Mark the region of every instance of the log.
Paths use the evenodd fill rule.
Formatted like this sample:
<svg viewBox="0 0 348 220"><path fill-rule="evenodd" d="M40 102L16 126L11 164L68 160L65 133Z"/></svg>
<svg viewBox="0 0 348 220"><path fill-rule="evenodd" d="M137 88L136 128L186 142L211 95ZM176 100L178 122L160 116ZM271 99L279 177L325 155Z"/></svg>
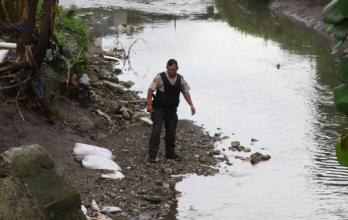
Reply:
<svg viewBox="0 0 348 220"><path fill-rule="evenodd" d="M17 48L17 44L15 43L1 42L0 43L0 48L11 49L16 49Z"/></svg>

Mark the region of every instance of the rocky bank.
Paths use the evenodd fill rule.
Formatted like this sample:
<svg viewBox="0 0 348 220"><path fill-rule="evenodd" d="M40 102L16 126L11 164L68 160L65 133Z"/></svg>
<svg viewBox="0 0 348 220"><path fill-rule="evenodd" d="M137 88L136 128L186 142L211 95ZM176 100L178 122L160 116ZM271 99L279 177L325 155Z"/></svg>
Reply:
<svg viewBox="0 0 348 220"><path fill-rule="evenodd" d="M325 30L325 26L322 20L321 13L324 8L331 0L312 1L294 0L272 0L270 6L271 9L280 14L286 15L295 21L303 24L311 28L321 34L325 36L329 37Z"/></svg>

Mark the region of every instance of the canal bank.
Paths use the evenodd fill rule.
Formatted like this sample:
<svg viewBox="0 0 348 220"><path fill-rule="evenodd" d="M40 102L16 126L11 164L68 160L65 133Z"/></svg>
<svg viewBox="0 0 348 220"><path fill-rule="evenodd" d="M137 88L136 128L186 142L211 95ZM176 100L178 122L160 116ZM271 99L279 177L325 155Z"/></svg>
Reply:
<svg viewBox="0 0 348 220"><path fill-rule="evenodd" d="M157 72L162 70L167 59L173 57L179 59L180 71L191 85L193 98L197 106L198 114L192 118L198 124L203 124L209 132L214 133L218 130L230 138L218 143L218 148L227 155L233 166L220 165L220 174L210 177L190 175L176 186L181 193L170 219L257 219L260 215L265 219L344 219L346 212L337 214L346 198L343 186L347 184L347 172L337 164L333 144L338 137L343 126L347 124L345 119L335 108L332 101L331 90L338 82L335 76L334 58L330 56L329 42L308 28L293 22L285 16L277 16L263 4L256 4L254 0L247 4L235 5L233 1L216 1L216 13L213 17L206 14L147 19L143 22L137 23L138 30L132 33L118 35L114 33L102 34L101 38L106 47L112 48L115 42L120 41L126 48L138 39L143 39L132 46L131 71L127 67L119 79L135 81L134 89L140 91L143 98L149 84ZM253 166L239 158L248 157L249 153L235 152L228 150L232 140L239 140L252 150L272 155L272 160ZM180 118L192 119L184 105L178 112ZM110 10L110 17L117 17L120 11ZM139 13L127 8L122 11L134 14Z"/></svg>
<svg viewBox="0 0 348 220"><path fill-rule="evenodd" d="M297 22L301 23L313 29L324 36L329 37L325 30L325 27L321 14L324 8L331 0L312 1L290 0L289 1L285 0L271 0L270 8L276 12L276 13L285 15Z"/></svg>

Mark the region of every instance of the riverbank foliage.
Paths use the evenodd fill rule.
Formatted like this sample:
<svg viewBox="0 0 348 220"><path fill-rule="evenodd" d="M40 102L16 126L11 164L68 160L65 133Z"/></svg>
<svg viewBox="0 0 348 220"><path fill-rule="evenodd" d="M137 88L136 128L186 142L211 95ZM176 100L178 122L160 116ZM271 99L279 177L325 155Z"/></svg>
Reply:
<svg viewBox="0 0 348 220"><path fill-rule="evenodd" d="M332 53L337 53L341 51L346 47L345 43L348 36L348 0L334 0L326 6L323 12L323 19L327 26L327 31L330 33L334 40L333 48L332 49ZM342 84L334 88L334 99L336 107L343 113L348 116L348 54L343 50L343 55L338 69L338 73ZM341 165L348 166L348 132L346 131L336 145L336 152L338 160Z"/></svg>

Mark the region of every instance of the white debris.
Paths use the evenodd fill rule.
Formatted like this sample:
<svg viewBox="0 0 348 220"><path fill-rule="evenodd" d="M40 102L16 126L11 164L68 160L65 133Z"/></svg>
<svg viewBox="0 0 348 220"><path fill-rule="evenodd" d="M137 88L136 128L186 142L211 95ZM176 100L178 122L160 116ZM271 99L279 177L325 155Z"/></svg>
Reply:
<svg viewBox="0 0 348 220"><path fill-rule="evenodd" d="M115 173L103 174L101 174L101 177L107 179L123 179L125 177L124 174L118 171L113 172Z"/></svg>
<svg viewBox="0 0 348 220"><path fill-rule="evenodd" d="M83 205L81 205L81 210L86 217L87 214L87 208Z"/></svg>
<svg viewBox="0 0 348 220"><path fill-rule="evenodd" d="M114 158L113 157L113 155L111 151L105 148L99 147L97 146L80 143L75 143L75 148L74 146L73 153L74 155L78 155L80 158L81 156L84 157L90 155L94 155L101 156L110 159Z"/></svg>
<svg viewBox="0 0 348 220"><path fill-rule="evenodd" d="M140 117L139 120L145 124L148 125L152 125L153 124L152 120L148 119L150 118L144 117Z"/></svg>
<svg viewBox="0 0 348 220"><path fill-rule="evenodd" d="M104 55L103 57L108 60L111 60L121 62L121 59L115 57Z"/></svg>
<svg viewBox="0 0 348 220"><path fill-rule="evenodd" d="M0 48L11 49L16 49L17 48L17 44L15 43L0 42Z"/></svg>
<svg viewBox="0 0 348 220"><path fill-rule="evenodd" d="M116 171L121 171L121 167L116 163L112 160L108 158L96 155L87 155L82 161L82 163L83 167L91 169L109 170Z"/></svg>
<svg viewBox="0 0 348 220"><path fill-rule="evenodd" d="M90 84L90 79L88 75L86 74L84 74L80 77L79 82L79 83L85 85L85 86L89 86Z"/></svg>
<svg viewBox="0 0 348 220"><path fill-rule="evenodd" d="M112 123L112 119L109 117L111 116L109 116L105 113L98 109L98 110L95 111L100 115L104 117L111 123Z"/></svg>
<svg viewBox="0 0 348 220"><path fill-rule="evenodd" d="M120 212L123 210L119 207L113 206L104 206L101 211L101 212L108 213L113 213Z"/></svg>
<svg viewBox="0 0 348 220"><path fill-rule="evenodd" d="M92 200L91 205L92 210L99 212L100 212L100 209L98 205L95 200Z"/></svg>
<svg viewBox="0 0 348 220"><path fill-rule="evenodd" d="M0 50L0 63L2 63L5 59L9 51L10 50Z"/></svg>

